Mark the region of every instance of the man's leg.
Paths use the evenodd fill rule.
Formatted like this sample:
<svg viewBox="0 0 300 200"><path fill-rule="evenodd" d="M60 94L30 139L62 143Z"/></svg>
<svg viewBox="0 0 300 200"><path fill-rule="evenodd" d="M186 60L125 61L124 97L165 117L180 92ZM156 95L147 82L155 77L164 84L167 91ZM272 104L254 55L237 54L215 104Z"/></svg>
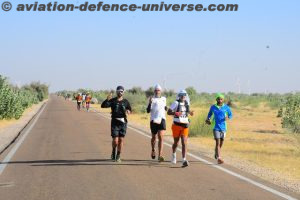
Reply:
<svg viewBox="0 0 300 200"><path fill-rule="evenodd" d="M124 137L119 137L118 140L117 153L116 158L116 162L121 162L121 154L124 141Z"/></svg>
<svg viewBox="0 0 300 200"><path fill-rule="evenodd" d="M162 156L163 148L163 136L165 131L164 130L160 130L158 133L158 141L159 139L158 144L159 152L159 156Z"/></svg>
<svg viewBox="0 0 300 200"><path fill-rule="evenodd" d="M176 164L177 160L176 159L176 149L178 145L179 139L179 137L174 137L174 142L172 146L172 152L173 150L172 157L171 163L173 164Z"/></svg>
<svg viewBox="0 0 300 200"><path fill-rule="evenodd" d="M118 137L113 137L112 142L112 152L111 159L114 160L116 159L116 151L118 143Z"/></svg>
<svg viewBox="0 0 300 200"><path fill-rule="evenodd" d="M221 142L223 145L223 141L222 140L218 138L217 140L216 138L216 148L218 157L217 161L218 159L218 164L220 164L224 163L224 162L221 157Z"/></svg>
<svg viewBox="0 0 300 200"><path fill-rule="evenodd" d="M124 137L118 137L118 143L117 150L117 154L119 154L120 155L122 151L123 144L124 140Z"/></svg>
<svg viewBox="0 0 300 200"><path fill-rule="evenodd" d="M151 155L152 159L155 159L155 150L156 138L156 134L154 134L152 133L151 143L152 151Z"/></svg>
<svg viewBox="0 0 300 200"><path fill-rule="evenodd" d="M216 142L215 149L217 157L218 159L220 156L220 146L221 140L218 138L215 139Z"/></svg>
<svg viewBox="0 0 300 200"><path fill-rule="evenodd" d="M187 137L183 135L181 136L182 150L182 156L183 160L186 160L187 146Z"/></svg>
<svg viewBox="0 0 300 200"><path fill-rule="evenodd" d="M175 138L174 136L174 142L172 146L172 152L175 153L176 153L177 145L178 147L179 137L177 137Z"/></svg>

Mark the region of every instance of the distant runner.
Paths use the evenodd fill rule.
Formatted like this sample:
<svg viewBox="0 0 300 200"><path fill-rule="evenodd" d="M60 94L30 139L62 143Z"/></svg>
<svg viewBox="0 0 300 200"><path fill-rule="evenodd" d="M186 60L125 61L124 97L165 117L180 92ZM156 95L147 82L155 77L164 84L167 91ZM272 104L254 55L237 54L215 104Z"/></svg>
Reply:
<svg viewBox="0 0 300 200"><path fill-rule="evenodd" d="M118 86L116 90L117 97L113 98L112 99L112 94L109 94L106 99L101 105L102 108L111 108L111 135L113 139L112 142L112 150L111 159L116 161L117 162L121 162L121 155L124 138L126 134L127 128L127 115L131 113L131 107L128 101L129 100L124 99L123 97L124 91L124 87L122 86Z"/></svg>
<svg viewBox="0 0 300 200"><path fill-rule="evenodd" d="M86 108L88 112L89 110L91 101L92 97L91 97L90 93L87 93L86 97L85 98Z"/></svg>
<svg viewBox="0 0 300 200"><path fill-rule="evenodd" d="M85 103L86 94L84 93L82 93L82 108L85 108L85 105L86 101Z"/></svg>
<svg viewBox="0 0 300 200"><path fill-rule="evenodd" d="M156 140L156 136L157 134L159 140L158 145L159 152L158 153L158 159L159 163L164 161L164 157L162 156L163 146L163 136L165 132L166 128L166 117L165 112L167 109L166 102L166 98L161 96L161 91L162 89L160 85L156 85L154 89L154 93L155 93L154 97L150 97L149 99L149 103L147 109L147 113L151 113L150 124L151 131L152 135L151 144L152 150L151 155L152 159L156 158L155 146Z"/></svg>
<svg viewBox="0 0 300 200"><path fill-rule="evenodd" d="M82 97L80 93L78 93L75 99L76 99L77 103L77 108L79 112L81 108Z"/></svg>
<svg viewBox="0 0 300 200"><path fill-rule="evenodd" d="M228 119L232 119L232 113L230 107L224 103L224 95L220 93L216 94L216 99L217 103L216 104L211 106L207 117L206 122L208 125L213 124L213 130L214 138L216 142L215 149L215 159L217 159L219 165L220 164L224 163L224 161L221 157L221 149L223 145L225 137L226 137L227 126L226 121ZM211 124L211 117L213 116L212 122Z"/></svg>
<svg viewBox="0 0 300 200"><path fill-rule="evenodd" d="M172 128L173 135L174 141L172 148L172 150L173 150L171 163L175 165L177 161L176 158L176 151L178 144L178 143L181 138L182 148L182 167L186 167L189 166L189 162L186 160L187 148L187 142L189 131L189 122L190 124L188 117L189 113L192 117L194 113L194 112L190 110L190 102L189 97L186 91L185 90L181 90L177 95L176 101L172 103L169 109L168 110L168 115L172 115L174 116Z"/></svg>

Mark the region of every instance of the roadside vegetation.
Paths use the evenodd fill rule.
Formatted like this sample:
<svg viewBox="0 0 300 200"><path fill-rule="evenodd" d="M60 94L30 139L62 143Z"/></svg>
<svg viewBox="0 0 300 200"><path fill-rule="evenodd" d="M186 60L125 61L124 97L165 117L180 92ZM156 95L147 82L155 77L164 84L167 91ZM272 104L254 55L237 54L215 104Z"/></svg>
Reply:
<svg viewBox="0 0 300 200"><path fill-rule="evenodd" d="M22 115L26 108L30 107L34 104L36 104L42 101L48 97L48 86L39 82L33 82L27 85L20 87L15 86L9 83L7 79L4 76L0 75L0 120L7 119L19 119Z"/></svg>

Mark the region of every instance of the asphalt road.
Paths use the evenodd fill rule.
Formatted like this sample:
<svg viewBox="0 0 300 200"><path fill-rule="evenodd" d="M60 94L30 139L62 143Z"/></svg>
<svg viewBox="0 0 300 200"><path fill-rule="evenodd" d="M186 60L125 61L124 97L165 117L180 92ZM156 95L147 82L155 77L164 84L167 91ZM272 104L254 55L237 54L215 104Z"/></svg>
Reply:
<svg viewBox="0 0 300 200"><path fill-rule="evenodd" d="M0 200L25 200L29 199L44 200L52 199L57 200L65 199L69 200L116 199L247 199L284 199L279 196L222 171L208 164L189 157L191 167L181 168L180 162L175 166L169 164L171 149L165 145L165 153L167 161L163 163L159 163L150 159L150 139L129 128L125 141L124 151L122 155L123 163L113 163L110 159L111 150L110 121L96 113L76 110L75 104L57 97L52 97L49 101L35 124L10 160L6 162L2 162L16 144L14 144L0 156L2 166L6 166L0 175ZM300 196L292 194L296 199ZM280 192L287 192L279 188Z"/></svg>

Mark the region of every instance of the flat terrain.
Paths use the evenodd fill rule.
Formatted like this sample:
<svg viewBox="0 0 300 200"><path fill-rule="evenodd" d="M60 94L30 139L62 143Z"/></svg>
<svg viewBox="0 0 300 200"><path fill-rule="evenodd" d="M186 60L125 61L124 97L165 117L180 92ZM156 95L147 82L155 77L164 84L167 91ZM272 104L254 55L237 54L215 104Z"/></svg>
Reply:
<svg viewBox="0 0 300 200"><path fill-rule="evenodd" d="M166 157L167 161L161 164L150 159L150 142L148 138L133 129L129 129L123 155L122 153L123 162L118 164L113 162L109 159L111 151L110 122L107 118L101 116L96 113L81 111L77 111L74 104L56 97L52 97L47 104L33 128L29 131L27 136L9 161L1 163L0 167L7 166L0 175L0 193L1 199L19 200L24 199L68 199L73 200L80 199L256 199L282 199L281 197L222 171L210 164L188 157L191 162L191 166L187 168L181 168L179 163L175 166L169 164L170 147L165 146ZM287 194L285 190L268 183L263 182L263 184ZM13 144L0 158L2 161L12 150ZM299 195L288 193L294 197L299 198ZM252 176L251 179L259 182L261 181ZM223 165L223 167L233 170L229 166Z"/></svg>

